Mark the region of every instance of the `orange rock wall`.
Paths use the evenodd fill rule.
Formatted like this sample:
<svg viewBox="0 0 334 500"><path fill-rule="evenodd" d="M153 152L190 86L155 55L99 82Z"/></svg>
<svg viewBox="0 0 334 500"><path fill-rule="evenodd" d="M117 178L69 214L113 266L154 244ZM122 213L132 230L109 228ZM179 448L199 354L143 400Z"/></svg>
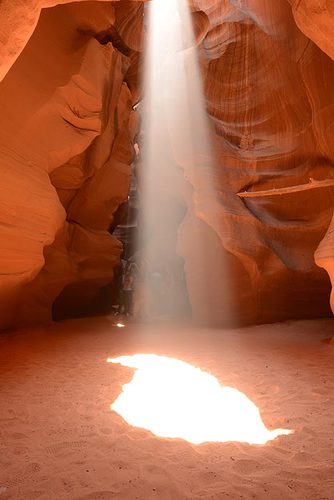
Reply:
<svg viewBox="0 0 334 500"><path fill-rule="evenodd" d="M194 185L196 202L192 210L199 220L197 230L210 244L205 261L211 263L203 275L197 271L201 264L186 243L186 232L195 230L190 216L181 233L182 251L186 263L191 304L198 319L220 324L227 318L240 322L268 322L292 318L329 315L330 282L327 275L318 265L326 268L333 281L334 273L333 263L334 251L333 231L329 229L334 207L334 186L299 191L292 187L309 183L310 179L323 180L334 179L334 122L333 118L334 92L333 32L329 30L332 9L327 1L292 1L292 8L286 0L242 0L218 1L192 0L193 8L205 10L210 20L210 28L203 44L207 66L205 88L208 110L213 122L212 140L216 154L216 167L200 177L199 185ZM238 192L268 191L291 187L284 194L266 193L253 197L239 198ZM218 194L216 199L207 195L212 185ZM209 288L211 309L206 302L207 288Z"/></svg>
<svg viewBox="0 0 334 500"><path fill-rule="evenodd" d="M334 11L329 2L315 0L190 0L192 10L205 12L206 16L197 15L197 41L201 43L207 107L212 123L211 139L215 153L215 168L206 170L194 186L185 186L188 214L179 231L179 250L185 259L189 295L195 319L221 324L229 315L244 323L329 315L330 276L334 285L333 187L296 191L294 187L308 183L310 178L320 180L333 179L334 37L332 27ZM51 319L52 304L62 291L69 310L79 301L83 306L92 302L100 287L110 282L121 251L120 243L106 232L114 212L127 195L134 140L139 124L131 105L139 99L138 57L126 58L109 46L102 46L85 32L102 30L114 22L128 46L138 51L142 48L142 2L50 2L38 0L3 0L0 5L0 107L0 328ZM187 234L195 229L204 246L205 273L198 272L203 266L187 244ZM237 193L260 191L256 196L240 198ZM278 195L271 190L288 187L285 193ZM209 312L207 306L208 288L211 296ZM209 196L212 185L218 197Z"/></svg>
<svg viewBox="0 0 334 500"><path fill-rule="evenodd" d="M103 47L83 30L92 29L98 31L117 21L125 37L127 27L122 25L122 8L118 19L118 9L110 2L73 3L43 10L36 28L21 54L0 85L0 160L1 164L0 239L0 324L2 328L14 325L51 319L51 311L54 300L65 287L81 282L80 294L76 293L72 298L74 302L91 301L100 287L112 281L113 269L119 260L122 245L107 232L115 210L127 198L133 152L133 141L138 129L138 118L133 110L134 96L125 82L133 64L132 60L123 56L109 45ZM125 2L130 23L138 26L137 34L132 30L129 43L138 44L141 37L142 4L137 2ZM138 95L135 78L132 73L131 89ZM28 8L25 2L17 8Z"/></svg>

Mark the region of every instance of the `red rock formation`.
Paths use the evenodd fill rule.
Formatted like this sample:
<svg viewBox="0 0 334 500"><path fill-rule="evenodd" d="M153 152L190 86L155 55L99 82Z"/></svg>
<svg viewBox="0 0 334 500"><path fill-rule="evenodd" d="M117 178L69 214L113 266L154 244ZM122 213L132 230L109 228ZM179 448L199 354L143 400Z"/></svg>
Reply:
<svg viewBox="0 0 334 500"><path fill-rule="evenodd" d="M275 197L274 189L307 184L311 178L321 180L334 179L332 138L334 89L329 83L334 80L334 63L323 51L303 35L296 25L289 4L284 0L267 1L253 0L222 2L193 0L194 7L206 11L212 27L204 41L205 54L209 60L206 79L206 94L209 112L214 123L213 139L216 151L216 168L194 185L197 203L192 209L203 222L198 223L198 232L211 243L205 261L213 263L202 277L196 270L200 265L191 253L191 248L182 247L188 270L189 293L195 314L207 320L208 309L202 280L209 285L210 295L216 297L209 313L211 322L219 323L231 315L244 322L266 322L296 317L310 317L330 314L329 301L330 284L326 275L314 262L314 254L330 223L333 211L333 185L304 190L290 189ZM317 262L333 274L333 245L330 229L317 254ZM213 183L219 194L217 201L204 194ZM239 198L236 193L260 191L256 196ZM193 231L193 222L188 221L182 231ZM225 254L225 270L216 267ZM322 37L330 39L332 44L334 37L328 33ZM294 14L300 10L302 2L297 3ZM324 48L315 36L314 41Z"/></svg>
<svg viewBox="0 0 334 500"><path fill-rule="evenodd" d="M14 324L51 319L51 311L54 300L65 287L80 281L81 297L92 297L100 287L110 282L121 251L121 244L107 232L113 213L121 202L127 198L133 152L133 139L137 132L138 124L132 107L134 99L125 81L133 60L122 55L110 45L104 46L87 34L88 28L97 32L117 21L117 13L111 3L88 2L71 4L43 10L36 29L18 60L0 85L1 117L0 137L1 149L1 246L0 251L1 273L0 281L1 299L0 321L2 328ZM141 3L136 3L130 17L141 19ZM133 32L129 44L133 46L143 30L139 28ZM138 82L132 74L131 87L137 93ZM120 26L120 31L126 32L126 27Z"/></svg>
<svg viewBox="0 0 334 500"><path fill-rule="evenodd" d="M334 12L334 3L321 0L301 0L298 2L295 0L288 0L291 4L294 17L299 28L315 43L334 60L334 36L333 32ZM331 301L331 308L334 313L334 249L333 230L334 218L325 236L315 254L317 264L326 269L331 279L332 288ZM330 116L333 109L333 100L329 101L329 105L327 105L325 111L326 115L325 119L328 125L326 125L326 137L322 141L322 145L333 162L333 147L331 143L330 133L333 128L333 121ZM328 93L328 86L325 81L326 93Z"/></svg>
<svg viewBox="0 0 334 500"><path fill-rule="evenodd" d="M298 27L326 53L334 60L334 38L333 33L334 11L334 6L333 2L322 0L288 0L292 6L292 11Z"/></svg>
<svg viewBox="0 0 334 500"><path fill-rule="evenodd" d="M180 198L189 209L180 229L179 249L185 259L189 294L196 319L222 323L233 309L235 318L242 322L274 321L289 318L329 315L330 282L325 267L334 285L333 187L329 185L310 189L296 188L310 183L310 178L321 181L334 178L333 116L334 96L334 36L332 32L333 7L321 0L190 0L197 42L202 43L207 105L213 124L212 137L215 153L215 168L206 170L191 186L180 177ZM134 142L139 122L131 106L139 99L138 74L143 43L142 20L142 2L132 1L75 3L44 9L67 1L2 0L0 7L0 95L0 194L0 327L49 319L56 296L58 309L71 308L79 301L83 309L94 301L100 288L111 281L121 250L120 243L107 232L114 212L127 195ZM103 46L91 35L107 29L112 24L132 52L130 58L122 55L110 45ZM205 276L198 272L202 265L187 244L187 234L194 231L205 243ZM219 197L209 196L212 184ZM210 288L210 311L205 299Z"/></svg>
<svg viewBox="0 0 334 500"><path fill-rule="evenodd" d="M2 80L26 45L36 26L43 8L53 7L57 5L69 3L68 0L2 0L0 7L0 17L1 21L0 34L0 81ZM81 18L80 27L87 29L93 28L94 30L99 31L107 28L108 24L113 23L114 19L114 9L110 6L119 0L115 0L111 3L110 0L97 0L108 4L105 10L105 18L100 16L96 9L96 2L89 0L72 0L72 2L87 2L87 7ZM143 3L141 0L133 0L129 1L121 0L126 10L133 7L129 5L135 2ZM138 38L138 32L135 28L130 36Z"/></svg>

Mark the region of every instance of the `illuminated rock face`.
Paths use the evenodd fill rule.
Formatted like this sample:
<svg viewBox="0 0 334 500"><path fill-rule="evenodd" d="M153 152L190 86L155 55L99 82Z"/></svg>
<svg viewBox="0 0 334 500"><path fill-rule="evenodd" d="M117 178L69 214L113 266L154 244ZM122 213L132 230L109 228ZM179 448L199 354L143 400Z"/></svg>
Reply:
<svg viewBox="0 0 334 500"><path fill-rule="evenodd" d="M2 0L0 7L1 30L0 31L0 81L1 81L24 48L29 40L38 22L42 9L52 7L57 5L69 3L68 0ZM111 3L110 0L97 0L100 2L106 2L106 8L104 8L104 16L101 16L101 8L97 7L97 3L90 0L72 0L72 3L77 2L88 2L86 8L81 10L80 23L81 28L90 28L99 31L107 28L109 23L113 23L115 19L114 8L110 5L122 1L123 7L116 6L123 12L126 11L137 10L133 2L138 2L138 5L142 3L141 0L115 0ZM138 41L138 33L135 28L130 31L128 30L127 38L132 38ZM127 20L131 25L136 24L136 21L132 16L127 16ZM140 22L140 15L137 19Z"/></svg>
<svg viewBox="0 0 334 500"><path fill-rule="evenodd" d="M333 59L334 57L334 40L333 33L334 11L334 4L325 0L288 0L292 6L294 17L299 28L325 52Z"/></svg>
<svg viewBox="0 0 334 500"><path fill-rule="evenodd" d="M310 179L322 180L334 178L334 150L333 135L334 87L328 83L334 81L334 55L331 51L334 35L327 30L331 8L319 8L329 2L295 2L293 10L286 0L267 1L263 0L231 0L227 2L193 0L194 7L202 8L207 14L211 23L211 29L203 42L207 63L205 87L208 109L213 122L213 137L217 166L211 174L207 173L194 188L197 197L193 212L199 216L198 230L210 244L207 261L213 263L196 283L195 275L200 263L191 257L191 249L184 243L191 224L184 224L181 250L188 266L191 302L197 318L206 320L207 311L200 309L204 303L203 278L213 297L210 319L219 324L232 314L239 322L268 322L290 318L330 315L329 299L330 283L328 276L313 260L317 250L317 263L334 276L333 260L334 250L331 229L325 238L333 214L334 186L303 190L292 187L309 183ZM205 187L212 183L219 191L218 201L205 196ZM225 259L227 271L221 270L221 280L217 279L218 256ZM260 191L257 196L241 198L235 193ZM279 195L271 190L288 187ZM313 34L310 26L320 26ZM303 34L313 37L315 44ZM225 279L229 286L220 284ZM318 251L319 242L325 237Z"/></svg>
<svg viewBox="0 0 334 500"><path fill-rule="evenodd" d="M292 189L278 196L270 190L307 184L310 178L321 180L334 178L333 108L334 104L334 36L332 32L334 6L323 0L190 0L193 10L205 12L194 16L197 43L202 43L205 59L205 88L208 110L213 122L212 139L216 156L216 170L203 175L199 184L191 187L196 194L180 229L180 251L185 258L189 294L196 319L222 323L232 308L240 322L274 321L289 318L329 315L330 276L334 284L334 246L331 222L333 211L333 187L300 191ZM2 0L0 8L0 80L0 164L0 327L50 319L53 301L65 288L63 302L69 309L79 300L83 307L93 301L101 287L110 282L121 251L120 244L106 232L114 212L127 195L134 141L139 121L131 107L138 98L138 57L127 58L109 46L102 46L88 33L103 30L114 22L129 48L140 51L142 34L142 2L83 2L43 9L66 1ZM205 285L197 272L199 264L185 243L187 232L194 229L193 218L201 239L207 242ZM212 310L202 310L203 294L207 294L209 285ZM206 196L206 186L213 185L219 194L218 201ZM255 197L238 197L240 191L266 191ZM217 272L217 263L225 260L228 271Z"/></svg>
<svg viewBox="0 0 334 500"><path fill-rule="evenodd" d="M67 309L79 302L82 310L93 301L100 288L112 281L114 267L118 264L122 245L107 232L116 209L127 197L130 178L130 166L134 155L133 142L138 126L137 114L132 110L134 93L138 95L136 74L132 69L133 59L123 56L110 45L101 46L89 33L99 31L115 23L124 37L134 24L126 43L131 46L140 41L142 30L141 24L142 4L137 2L127 2L127 18L130 24L124 23L124 12L106 1L69 4L43 10L36 28L25 48L0 85L0 163L1 169L0 200L0 327L51 319L52 303L65 288ZM38 9L31 9L31 19L19 15L28 8L29 2L10 2L16 9L16 18L32 21ZM131 74L131 84L126 84L127 74ZM15 41L15 29L8 43Z"/></svg>

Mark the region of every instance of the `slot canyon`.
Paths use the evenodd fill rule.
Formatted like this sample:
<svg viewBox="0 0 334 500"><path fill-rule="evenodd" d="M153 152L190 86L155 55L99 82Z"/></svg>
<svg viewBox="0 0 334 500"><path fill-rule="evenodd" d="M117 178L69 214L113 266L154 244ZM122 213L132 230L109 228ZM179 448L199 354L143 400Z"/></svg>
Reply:
<svg viewBox="0 0 334 500"><path fill-rule="evenodd" d="M323 0L0 0L0 500L173 500L274 499L329 500L334 498L334 165L334 2Z"/></svg>

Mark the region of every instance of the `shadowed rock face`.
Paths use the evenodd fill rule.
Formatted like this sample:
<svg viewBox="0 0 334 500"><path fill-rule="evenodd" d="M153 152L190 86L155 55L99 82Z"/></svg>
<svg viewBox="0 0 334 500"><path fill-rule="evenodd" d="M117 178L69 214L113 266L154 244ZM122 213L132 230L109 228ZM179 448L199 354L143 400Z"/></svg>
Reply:
<svg viewBox="0 0 334 500"><path fill-rule="evenodd" d="M232 308L236 319L244 323L330 315L330 281L326 269L334 283L333 189L330 185L304 190L294 187L309 183L310 178L321 181L334 178L333 108L334 104L334 35L332 31L334 7L321 0L191 0L196 41L200 44L208 112L211 118L215 163L212 169L203 171L199 184L190 186L182 177L180 192L195 193L180 200L189 211L179 230L178 250L185 259L189 295L195 319L221 325ZM0 78L4 78L0 86L0 327L50 320L53 301L62 293L68 310L79 301L83 309L96 301L100 288L111 282L122 249L120 243L107 232L116 208L127 198L134 143L140 122L132 107L139 97L138 75L143 34L143 1L85 2L3 0L0 6ZM213 298L210 311L203 310L203 277L199 271L201 266L186 243L188 234L195 226L199 236L207 242L205 278ZM121 53L110 44L102 45L90 34L106 31L112 25L131 52L130 57ZM206 195L211 184L219 194L215 200ZM228 273L222 268L220 276L215 262L225 262ZM237 193L244 191L258 195L240 197ZM224 291L228 282L229 298Z"/></svg>

